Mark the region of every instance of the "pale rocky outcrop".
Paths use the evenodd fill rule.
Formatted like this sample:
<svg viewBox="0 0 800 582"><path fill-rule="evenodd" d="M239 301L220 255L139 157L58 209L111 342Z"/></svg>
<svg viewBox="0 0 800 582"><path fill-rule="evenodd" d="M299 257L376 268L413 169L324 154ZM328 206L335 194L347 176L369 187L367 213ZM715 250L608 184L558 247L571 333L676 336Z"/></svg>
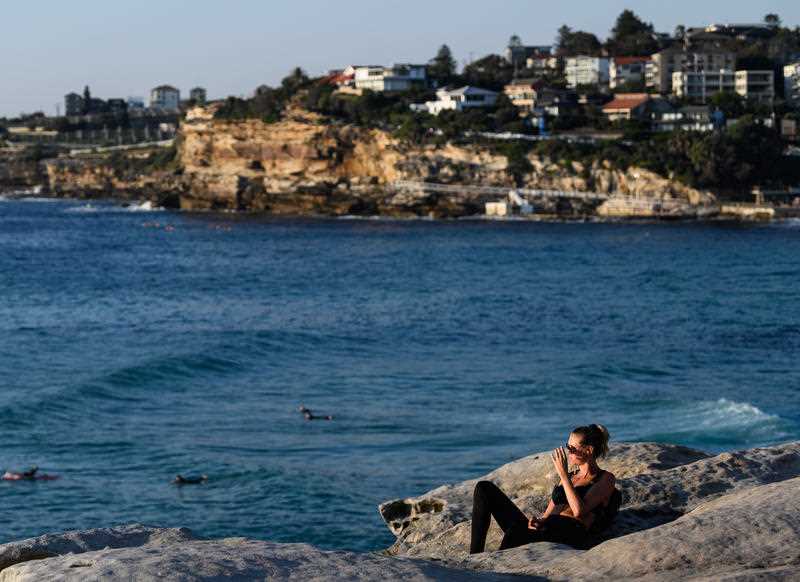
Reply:
<svg viewBox="0 0 800 582"><path fill-rule="evenodd" d="M0 546L0 552L19 556L28 555L28 561L0 569L0 582L39 582L43 580L60 580L215 581L347 580L360 581L395 580L423 581L450 580L457 582L505 581L512 582L516 577L449 568L424 561L391 558L374 554L323 551L305 544L280 544L236 538L210 541L194 539L187 530L160 530L137 525L62 534Z"/></svg>
<svg viewBox="0 0 800 582"><path fill-rule="evenodd" d="M390 549L390 553L407 553L442 558L450 554L429 550L442 544L446 538L461 541L456 551L462 551L468 545L469 523L474 485L481 480L488 480L495 483L528 512L543 511L550 493L557 480L549 453L542 452L511 462L484 476L456 484L442 486L416 498L389 501L380 506L379 511L392 532L398 536L398 543ZM614 473L618 480L640 474L677 467L707 457L706 453L684 447L651 443L614 443L602 466ZM489 533L489 543L499 544L500 531L494 523Z"/></svg>
<svg viewBox="0 0 800 582"><path fill-rule="evenodd" d="M188 530L150 528L137 525L52 535L0 546L0 582L59 579L74 580L376 580L513 580L508 575L526 575L535 580L797 580L800 562L800 442L710 456L684 447L646 443L616 444L604 466L616 474L623 493L623 507L607 539L587 551L549 543L534 544L502 552L491 551L500 539L495 530L485 553L471 556L467 552L472 488L477 479L440 487L422 496L381 505L384 518L408 516L391 526L400 539L387 555L326 552L304 544L279 544L235 538L215 541L195 539ZM542 507L554 479L548 454L541 453L508 464L483 477L495 481L527 512Z"/></svg>
<svg viewBox="0 0 800 582"><path fill-rule="evenodd" d="M146 545L151 543L165 545L192 539L190 531L184 528L177 529L157 528L135 525L128 525L112 528L101 528L80 532L76 531L57 534L48 534L19 542L8 543L0 546L0 572L15 564L68 554L79 554L107 548L117 548Z"/></svg>
<svg viewBox="0 0 800 582"><path fill-rule="evenodd" d="M614 473L623 495L622 508L611 529L602 538L615 537L658 526L671 521L712 499L750 487L800 476L800 442L782 446L729 453L708 457L702 453L681 447L652 444L626 444L613 446L607 461L603 466ZM541 453L511 463L481 478L441 487L419 497L384 503L380 508L382 516L399 541L387 551L395 555L408 555L442 560L461 559L468 549L472 490L479 479L495 481L526 513L542 512L551 489L556 481L548 455ZM501 536L499 528L493 523L487 542L487 549L498 547ZM405 509L410 517L399 518Z"/></svg>
<svg viewBox="0 0 800 582"><path fill-rule="evenodd" d="M800 484L800 477L767 485L731 488L737 490L696 506L683 516L667 524L608 541L582 555L568 558L545 570L533 567L526 572L546 575L553 578L569 580L595 578L612 579L639 579L644 578L670 580L703 577L715 579L723 575L754 579L772 570L772 577L793 573L794 577L800 576ZM800 466L795 463L795 475Z"/></svg>

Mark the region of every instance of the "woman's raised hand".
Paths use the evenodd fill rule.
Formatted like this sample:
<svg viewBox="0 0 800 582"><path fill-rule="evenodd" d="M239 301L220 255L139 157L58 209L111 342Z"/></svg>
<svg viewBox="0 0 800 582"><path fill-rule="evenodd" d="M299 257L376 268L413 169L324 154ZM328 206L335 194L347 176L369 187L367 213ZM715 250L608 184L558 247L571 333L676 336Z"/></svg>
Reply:
<svg viewBox="0 0 800 582"><path fill-rule="evenodd" d="M551 457L555 468L559 476L563 477L568 475L568 464L567 455L564 448L560 447L553 450Z"/></svg>

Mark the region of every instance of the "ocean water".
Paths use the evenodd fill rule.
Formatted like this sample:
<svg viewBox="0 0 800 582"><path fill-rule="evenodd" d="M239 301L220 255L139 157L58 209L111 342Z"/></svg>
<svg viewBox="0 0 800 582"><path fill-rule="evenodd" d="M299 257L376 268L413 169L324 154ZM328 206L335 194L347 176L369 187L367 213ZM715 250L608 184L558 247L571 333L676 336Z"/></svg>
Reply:
<svg viewBox="0 0 800 582"><path fill-rule="evenodd" d="M55 531L130 522L189 527L201 536L242 536L340 549L373 550L388 546L393 539L375 509L381 501L420 493L444 483L472 478L514 458L563 444L572 425L602 421L618 440L657 440L719 451L800 439L800 224L568 224L354 220L291 220L228 215L191 215L92 201L0 200L0 469L23 469L33 464L62 478L51 482L0 482L0 542ZM208 484L178 488L169 483L176 474L208 474ZM297 409L301 402L318 414L334 414L333 422L305 422Z"/></svg>

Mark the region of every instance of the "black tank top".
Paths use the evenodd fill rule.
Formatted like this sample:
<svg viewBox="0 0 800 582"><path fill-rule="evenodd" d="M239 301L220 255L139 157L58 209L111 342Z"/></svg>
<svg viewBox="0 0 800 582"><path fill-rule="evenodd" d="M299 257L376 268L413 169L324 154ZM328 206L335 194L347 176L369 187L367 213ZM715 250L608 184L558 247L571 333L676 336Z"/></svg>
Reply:
<svg viewBox="0 0 800 582"><path fill-rule="evenodd" d="M562 505L569 504L563 486L560 484L554 487L551 496L552 501L557 505ZM582 500L588 491L605 471L601 469L590 483L589 483L578 486L574 486L575 492ZM596 512L604 507L600 504L592 511ZM570 479L574 473L570 475Z"/></svg>

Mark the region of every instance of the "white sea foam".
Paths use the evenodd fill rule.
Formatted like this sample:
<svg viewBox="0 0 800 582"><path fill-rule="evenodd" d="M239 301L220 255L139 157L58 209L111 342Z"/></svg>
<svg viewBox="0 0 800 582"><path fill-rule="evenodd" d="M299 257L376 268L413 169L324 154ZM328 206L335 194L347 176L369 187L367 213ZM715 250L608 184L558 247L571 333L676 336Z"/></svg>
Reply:
<svg viewBox="0 0 800 582"><path fill-rule="evenodd" d="M719 427L724 426L740 427L754 424L779 420L779 416L766 413L754 405L744 402L737 402L722 398L716 401L699 402L694 408L694 412L687 414L687 420L696 421L698 426L706 427L711 426Z"/></svg>
<svg viewBox="0 0 800 582"><path fill-rule="evenodd" d="M8 200L12 200L16 202L37 203L49 203L61 201L56 198L42 197L23 195L16 193L12 193Z"/></svg>
<svg viewBox="0 0 800 582"><path fill-rule="evenodd" d="M64 212L75 213L113 213L136 212L157 212L164 211L164 208L154 205L148 200L138 204L132 204L124 206L100 204L100 205L90 203L80 206L68 208Z"/></svg>
<svg viewBox="0 0 800 582"><path fill-rule="evenodd" d="M145 201L139 204L132 204L122 208L126 211L131 212L157 212L165 210L163 207L156 206L150 201Z"/></svg>
<svg viewBox="0 0 800 582"><path fill-rule="evenodd" d="M656 433L647 435L647 439L675 442L703 447L707 445L742 446L762 442L768 442L792 437L791 422L779 416L765 412L753 404L721 398L715 401L686 402L673 408L660 409L642 420L646 425L657 426Z"/></svg>

